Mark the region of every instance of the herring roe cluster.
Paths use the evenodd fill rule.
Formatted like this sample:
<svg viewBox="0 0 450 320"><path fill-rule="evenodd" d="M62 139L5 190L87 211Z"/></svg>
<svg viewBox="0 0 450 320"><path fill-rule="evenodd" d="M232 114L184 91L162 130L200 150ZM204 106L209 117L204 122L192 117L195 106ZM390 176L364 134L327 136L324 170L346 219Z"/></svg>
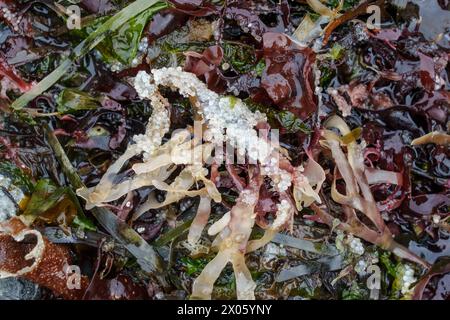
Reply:
<svg viewBox="0 0 450 320"><path fill-rule="evenodd" d="M21 21L21 17L20 17L15 13L11 12L8 8L5 7L0 10L0 16L4 16L2 17L9 22L13 27L14 31L16 31L16 33L19 29L19 24Z"/></svg>
<svg viewBox="0 0 450 320"><path fill-rule="evenodd" d="M353 238L350 243L350 251L354 254L359 256L364 254L364 247L360 239L358 238Z"/></svg>
<svg viewBox="0 0 450 320"><path fill-rule="evenodd" d="M288 220L291 216L291 212L293 208L289 202L285 199L284 199L278 204L277 205L277 211L276 218L273 223L271 227L273 229L278 229L288 222Z"/></svg>
<svg viewBox="0 0 450 320"><path fill-rule="evenodd" d="M136 135L132 138L139 149L144 152L144 160L149 159L154 151L162 142L163 136L169 131L170 125L170 117L169 112L166 107L167 103L166 99L156 92L156 88L152 83L152 77L145 72L139 72L135 79L134 83L136 90L141 98L150 100L153 108L153 111L147 125L146 134Z"/></svg>
<svg viewBox="0 0 450 320"><path fill-rule="evenodd" d="M257 111L252 113L245 104L239 99L232 97L222 97L211 90L193 74L185 72L179 67L177 68L164 68L152 70L154 84L166 86L179 91L180 94L186 97L195 97L199 104L199 108L198 112L202 114L208 128L205 137L210 141L216 144L222 143L226 140L240 152L247 152L248 156L253 160L264 163L273 150L270 144L259 137L257 132L254 128L258 122L267 120L264 114ZM136 89L141 96L148 96L153 89L147 85L147 88L137 83ZM137 76L141 78L151 78L151 75L144 75L142 70Z"/></svg>
<svg viewBox="0 0 450 320"><path fill-rule="evenodd" d="M168 87L179 92L182 96L195 99L197 111L202 117L206 125L205 140L217 145L221 145L226 142L236 149L239 155L247 155L251 161L260 161L263 174L271 178L274 189L281 193L286 191L292 186L292 173L279 168L279 152L272 143L259 136L255 128L258 123L267 121L266 115L258 111L253 112L238 98L219 95L210 89L192 73L185 72L179 67L169 68L153 69L151 75L141 70L137 75L134 82L134 86L140 97L144 99L150 99L154 108L152 116L149 121L148 129L145 135L136 136L134 140L138 147L145 151L148 158L156 145L160 145L162 134L168 132L169 118L167 110L157 89L159 85ZM282 200L278 207L277 218L274 222L273 228L277 228L286 223L293 209L291 204L286 200ZM252 204L254 199L248 199L242 194L244 203ZM157 128L153 132L151 128ZM159 96L159 100L154 98Z"/></svg>
<svg viewBox="0 0 450 320"><path fill-rule="evenodd" d="M402 279L402 285L401 290L402 294L406 294L410 292L412 283L416 282L417 280L414 276L414 271L409 265L405 265Z"/></svg>

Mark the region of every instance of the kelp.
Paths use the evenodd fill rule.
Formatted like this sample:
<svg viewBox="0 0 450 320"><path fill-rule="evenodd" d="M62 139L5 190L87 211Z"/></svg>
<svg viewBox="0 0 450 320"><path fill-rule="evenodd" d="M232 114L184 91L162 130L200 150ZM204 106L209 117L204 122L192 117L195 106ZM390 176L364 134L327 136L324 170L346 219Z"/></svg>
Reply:
<svg viewBox="0 0 450 320"><path fill-rule="evenodd" d="M412 146L430 143L447 146L450 144L450 135L447 134L442 132L431 132L421 137L414 139L411 143Z"/></svg>
<svg viewBox="0 0 450 320"><path fill-rule="evenodd" d="M426 268L431 267L428 263L401 245L395 242L390 231L384 222L371 192L364 163L362 148L356 141L352 141L346 145L348 151L347 156L341 149L342 144L340 136L329 130L325 130L323 135L325 139L323 145L330 149L336 164L337 169L334 175L331 193L332 199L343 206L343 210L345 214L345 220L334 225L334 219L330 213L325 211L314 205L312 207L315 212L323 222L356 235L387 250L391 251L398 256L409 260L419 264ZM329 119L325 125L327 129L336 128L342 137L351 132L349 128L341 118L334 116ZM369 219L376 229L376 231L370 228L359 219L356 213L356 210L363 213ZM340 193L337 188L338 173L342 177L345 182L345 194Z"/></svg>
<svg viewBox="0 0 450 320"><path fill-rule="evenodd" d="M343 263L341 255L337 255L333 257L324 257L306 264L301 264L295 267L283 270L277 275L276 282L283 282L307 275L310 275L316 272L321 271L335 271L339 270L343 268Z"/></svg>
<svg viewBox="0 0 450 320"><path fill-rule="evenodd" d="M321 243L315 243L309 240L297 238L284 234L279 233L273 238L272 242L285 246L290 246L288 247L296 248L301 250L319 254L320 255L332 256L337 254L337 250L334 246Z"/></svg>
<svg viewBox="0 0 450 320"><path fill-rule="evenodd" d="M219 232L215 241L215 245L219 247L218 253L214 259L207 264L193 284L192 294L191 299L210 299L214 284L225 266L228 262L232 263L236 280L237 298L246 300L255 299L254 292L256 286L246 265L244 255L246 251L246 246L254 224L254 208L257 202L259 190L261 182L258 172L249 174L256 176L250 177L251 180L248 187L242 191L240 196L230 213L230 218L227 224L221 224L221 227L210 229L209 234Z"/></svg>

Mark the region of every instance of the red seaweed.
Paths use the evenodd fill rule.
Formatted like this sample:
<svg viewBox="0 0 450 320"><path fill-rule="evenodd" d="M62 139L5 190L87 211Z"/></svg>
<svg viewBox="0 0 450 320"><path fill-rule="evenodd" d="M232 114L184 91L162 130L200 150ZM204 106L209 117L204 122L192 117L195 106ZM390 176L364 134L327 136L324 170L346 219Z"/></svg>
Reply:
<svg viewBox="0 0 450 320"><path fill-rule="evenodd" d="M277 33L266 33L263 37L264 56L266 63L266 67L262 75L261 84L275 105L282 109L289 110L302 119L308 118L317 108L317 99L314 93L314 76L312 66L314 62L315 56L312 50L308 48L301 48L285 35Z"/></svg>

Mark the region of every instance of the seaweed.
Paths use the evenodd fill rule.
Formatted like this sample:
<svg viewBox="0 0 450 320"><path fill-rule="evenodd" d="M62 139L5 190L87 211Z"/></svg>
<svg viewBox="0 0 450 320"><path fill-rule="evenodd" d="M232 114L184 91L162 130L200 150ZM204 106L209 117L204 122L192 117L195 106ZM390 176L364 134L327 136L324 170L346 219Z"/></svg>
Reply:
<svg viewBox="0 0 450 320"><path fill-rule="evenodd" d="M379 299L448 299L449 209L449 88L448 1L397 1L317 0L287 1L195 0L145 1L77 0L82 14L81 29L69 30L64 6L72 1L0 1L0 195L0 210L9 209L0 225L0 248L16 248L19 255L0 256L0 272L23 272L26 278L45 287L44 298L109 299L184 299L188 298L323 299L357 300L374 298L366 283L374 265L381 269ZM57 279L49 282L33 272L11 268L10 257L20 259L31 249L30 236L61 258L70 257L83 268L83 292L68 293ZM223 146L227 162L203 161L199 167L188 162L182 151L203 151L212 161L219 152ZM280 171L275 173L263 157L255 156L250 140L262 151L276 137L280 138L269 154ZM370 26L368 7L380 6L380 29ZM22 243L19 235L1 229L14 223L25 224ZM204 134L200 140L196 135L200 129ZM16 202L17 191L23 199Z"/></svg>

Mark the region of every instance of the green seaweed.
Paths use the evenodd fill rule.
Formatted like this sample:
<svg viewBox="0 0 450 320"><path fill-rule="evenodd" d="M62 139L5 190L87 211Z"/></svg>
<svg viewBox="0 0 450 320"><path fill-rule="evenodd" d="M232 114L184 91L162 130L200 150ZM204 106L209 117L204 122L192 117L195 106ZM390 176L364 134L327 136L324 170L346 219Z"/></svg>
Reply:
<svg viewBox="0 0 450 320"><path fill-rule="evenodd" d="M155 13L168 5L164 2L153 0L137 0L126 7L110 18L86 37L73 51L70 56L66 59L51 73L26 93L13 102L11 106L13 110L19 110L23 108L36 97L50 88L60 79L65 75L75 61L79 59L89 52L115 31L118 30L131 19L138 15L145 10L152 8Z"/></svg>
<svg viewBox="0 0 450 320"><path fill-rule="evenodd" d="M90 110L97 109L100 105L98 100L92 97L87 93L79 90L73 89L63 89L59 94L57 98L57 111L61 114L72 113L76 111L85 110Z"/></svg>
<svg viewBox="0 0 450 320"><path fill-rule="evenodd" d="M22 170L12 163L5 161L0 161L0 174L5 176L11 179L12 184L21 189L24 193L29 194L33 193L34 187L33 182L29 176L25 174Z"/></svg>

